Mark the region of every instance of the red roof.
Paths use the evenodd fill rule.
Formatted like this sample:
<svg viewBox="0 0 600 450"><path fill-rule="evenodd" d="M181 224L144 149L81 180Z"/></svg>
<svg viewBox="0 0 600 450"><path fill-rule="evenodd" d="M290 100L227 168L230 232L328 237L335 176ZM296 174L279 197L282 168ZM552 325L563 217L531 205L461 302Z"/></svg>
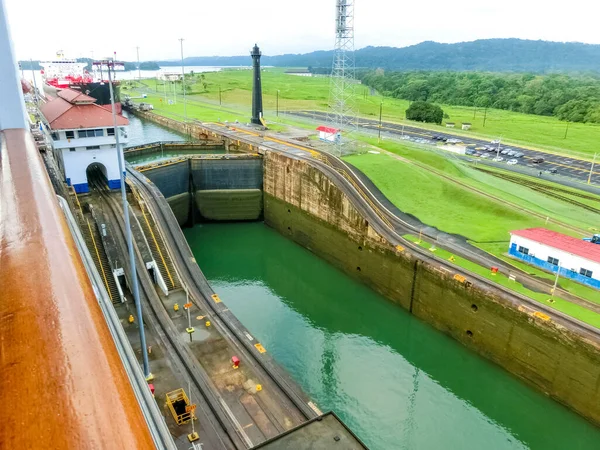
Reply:
<svg viewBox="0 0 600 450"><path fill-rule="evenodd" d="M315 129L318 131L322 131L327 133L334 134L338 132L340 130L333 128L324 126L320 126Z"/></svg>
<svg viewBox="0 0 600 450"><path fill-rule="evenodd" d="M90 96L83 94L82 92L70 89L63 89L57 92L57 96L65 100L70 103L76 104L81 103L92 103L96 102L96 99Z"/></svg>
<svg viewBox="0 0 600 450"><path fill-rule="evenodd" d="M45 104L40 108L42 113L48 122L51 129L57 130L62 129L73 129L103 127L110 127L113 125L112 112L100 106L93 103L74 104L70 103L62 98L56 98ZM117 115L117 125L128 125L128 120L121 115Z"/></svg>
<svg viewBox="0 0 600 450"><path fill-rule="evenodd" d="M600 245L588 242L556 232L542 228L532 228L520 230L512 231L511 234L529 239L549 246L581 257L592 261L600 263Z"/></svg>

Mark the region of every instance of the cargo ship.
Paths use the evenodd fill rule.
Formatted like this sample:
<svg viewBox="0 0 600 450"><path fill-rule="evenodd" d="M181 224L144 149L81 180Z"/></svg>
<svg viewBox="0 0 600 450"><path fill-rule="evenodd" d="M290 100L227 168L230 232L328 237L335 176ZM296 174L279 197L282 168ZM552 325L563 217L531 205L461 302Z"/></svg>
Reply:
<svg viewBox="0 0 600 450"><path fill-rule="evenodd" d="M96 62L92 63L92 72L87 70L87 63L65 58L63 52L59 51L53 60L39 62L42 67L41 73L44 84L43 87L45 95L53 97L57 97L57 92L63 89L72 89L83 93L96 99L96 104L109 108L111 103L108 76L106 66ZM113 78L113 89L117 113L121 113L120 90L119 82ZM123 70L123 63L114 62L114 70Z"/></svg>

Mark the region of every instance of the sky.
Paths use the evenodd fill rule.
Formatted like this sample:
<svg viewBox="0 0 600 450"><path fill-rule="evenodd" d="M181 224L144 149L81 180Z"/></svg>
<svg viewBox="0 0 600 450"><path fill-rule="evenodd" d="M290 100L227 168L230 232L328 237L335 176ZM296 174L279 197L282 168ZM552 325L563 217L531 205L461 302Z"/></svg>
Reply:
<svg viewBox="0 0 600 450"><path fill-rule="evenodd" d="M184 39L184 56L226 56L247 54L256 41L265 55L330 50L334 44L335 0L232 0L211 2L204 0L171 0L167 2L148 0L103 0L99 1L63 0L54 3L44 0L5 0L17 59L51 59L59 49L68 57L106 57L116 51L119 60L136 61L136 46L138 46L141 60L180 59L180 38ZM355 45L357 49L370 45L402 47L428 40L449 43L489 38L517 38L580 42L600 44L600 30L597 25L600 3L596 0L573 0L556 7L546 0L503 0L499 2L487 2L479 0L443 1L355 0Z"/></svg>

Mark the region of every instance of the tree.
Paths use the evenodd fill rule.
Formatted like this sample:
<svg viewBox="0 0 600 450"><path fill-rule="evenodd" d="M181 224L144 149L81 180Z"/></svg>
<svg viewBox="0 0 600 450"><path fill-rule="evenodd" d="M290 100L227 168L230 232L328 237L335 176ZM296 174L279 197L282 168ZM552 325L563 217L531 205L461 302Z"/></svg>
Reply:
<svg viewBox="0 0 600 450"><path fill-rule="evenodd" d="M414 101L406 111L406 118L410 120L432 123L441 124L444 116L444 112L439 106L423 101Z"/></svg>

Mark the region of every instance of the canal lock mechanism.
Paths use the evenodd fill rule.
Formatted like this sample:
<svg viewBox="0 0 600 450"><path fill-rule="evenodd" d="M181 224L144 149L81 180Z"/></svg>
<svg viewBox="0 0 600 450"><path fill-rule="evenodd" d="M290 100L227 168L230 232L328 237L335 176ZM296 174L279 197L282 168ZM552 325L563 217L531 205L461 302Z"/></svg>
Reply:
<svg viewBox="0 0 600 450"><path fill-rule="evenodd" d="M188 250L180 228L203 222L240 221L261 221L419 317L595 423L600 423L600 384L598 338L590 330L567 326L565 330L563 316L549 322L532 319L531 308L519 308L520 301L473 278L462 283L445 270L440 271L433 259L403 241L401 246L372 205L362 200L357 188L347 187L349 174L309 149L285 149L285 142L277 142L265 149L265 141L234 129L186 125L148 113L140 115L177 130L204 137L203 149L128 168L128 188L140 264L145 267L144 308L153 314L148 320L155 361L165 361L177 354L178 362L195 381L192 391L209 405L204 413L221 426L214 438L229 443L223 448L238 448L269 441L315 419L320 412L261 348L211 289ZM123 242L116 200L101 179L101 169L96 168L92 192L84 196L71 194L72 204L89 247L117 310L124 317L129 315L128 265L112 254ZM186 311L174 311L175 305L190 305L202 338L183 344L172 337L187 323ZM126 150L126 159L145 154L185 151L182 143L159 143ZM227 374L232 355L250 362L247 373ZM173 373L165 377L173 381L162 388L162 396L186 384ZM551 352L557 361L550 366L527 355ZM276 392L269 402L259 400L267 385ZM336 425L349 439L354 435L342 424ZM238 417L249 419L254 426L247 427Z"/></svg>
<svg viewBox="0 0 600 450"><path fill-rule="evenodd" d="M309 433L315 441L334 438L365 448L359 440L334 413L322 414L317 407L273 360L268 352L229 311L209 285L191 255L180 228L203 222L238 221L257 221L263 219L262 174L262 157L256 154L215 153L224 147L212 141L210 147L181 149L181 144L167 145L169 152L185 150L192 153L129 170L127 196L130 207L130 220L136 256L136 274L140 287L140 300L143 306L149 356L153 379L151 383L155 399L166 399L172 413L164 417L174 438L199 436L205 448L253 448L258 445L275 445L282 440ZM95 264L136 353L141 353L131 286L133 276L127 255L124 223L119 191L108 186L105 167L94 162L86 171L89 192L80 194L63 185L60 193L67 196ZM181 391L180 399L169 403L169 399ZM47 165L54 165L48 155Z"/></svg>

